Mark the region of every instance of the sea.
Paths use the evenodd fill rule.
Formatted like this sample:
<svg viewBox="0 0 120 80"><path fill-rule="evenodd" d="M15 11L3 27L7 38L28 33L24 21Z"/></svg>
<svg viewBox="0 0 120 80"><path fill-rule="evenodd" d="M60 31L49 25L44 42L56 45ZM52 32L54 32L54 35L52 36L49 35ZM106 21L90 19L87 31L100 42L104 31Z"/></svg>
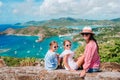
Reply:
<svg viewBox="0 0 120 80"><path fill-rule="evenodd" d="M73 36L69 36L71 35L67 36L60 37L58 36L54 36L47 38L40 42L36 42L36 40L40 37L34 36L26 36L10 35L0 35L0 56L6 56L13 57L22 58L31 57L40 58L44 58L46 53L49 49L49 45L52 40L53 42L53 40L57 42L59 47L58 46L58 50L56 52L59 54L61 54L64 49L63 48L63 42L64 40L68 40L72 41ZM17 29L20 28L25 28L28 26L18 26L10 24L1 24L0 27L0 32L4 31L9 28ZM72 42L72 50L75 51L81 44L77 42ZM67 28L71 28L78 29L83 30L81 29L85 26L67 26ZM102 26L90 26L93 28L97 28ZM54 27L56 26L52 27L50 28L55 28L58 26ZM79 32L78 33L79 35Z"/></svg>
<svg viewBox="0 0 120 80"><path fill-rule="evenodd" d="M49 49L49 46L50 42L54 40L54 41L58 42L58 46L59 46L57 51L55 51L59 54L61 54L64 49L63 48L63 41L66 40L70 40L72 41L72 36L67 36L61 37L57 36L53 36L45 39L41 42L36 42L36 40L40 37L34 36L26 36L10 35L0 35L0 56L7 56L20 58L31 57L40 58L44 58L44 57L46 53ZM5 30L9 28L17 29L20 28L26 28L26 26L19 26L7 24L3 24L5 25L0 25L0 32ZM80 44L77 42L72 42L72 48L73 52Z"/></svg>

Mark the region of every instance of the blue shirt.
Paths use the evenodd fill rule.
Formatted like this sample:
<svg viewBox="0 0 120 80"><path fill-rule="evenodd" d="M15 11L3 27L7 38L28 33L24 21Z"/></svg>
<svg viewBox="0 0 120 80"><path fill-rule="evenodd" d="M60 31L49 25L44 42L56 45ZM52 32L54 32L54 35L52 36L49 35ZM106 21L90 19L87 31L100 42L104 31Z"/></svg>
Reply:
<svg viewBox="0 0 120 80"><path fill-rule="evenodd" d="M57 68L58 64L58 61L57 56L55 52L51 52L49 49L45 56L45 69L49 70L53 70Z"/></svg>

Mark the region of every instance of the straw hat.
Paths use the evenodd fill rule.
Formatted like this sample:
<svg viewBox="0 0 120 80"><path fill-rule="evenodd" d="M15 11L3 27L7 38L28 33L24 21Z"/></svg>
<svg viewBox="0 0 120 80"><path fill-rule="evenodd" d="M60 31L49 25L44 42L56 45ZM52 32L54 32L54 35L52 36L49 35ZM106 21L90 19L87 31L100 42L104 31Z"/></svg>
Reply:
<svg viewBox="0 0 120 80"><path fill-rule="evenodd" d="M93 32L91 27L89 26L85 26L82 31L81 33L80 31L80 34L87 33L94 34L94 32Z"/></svg>

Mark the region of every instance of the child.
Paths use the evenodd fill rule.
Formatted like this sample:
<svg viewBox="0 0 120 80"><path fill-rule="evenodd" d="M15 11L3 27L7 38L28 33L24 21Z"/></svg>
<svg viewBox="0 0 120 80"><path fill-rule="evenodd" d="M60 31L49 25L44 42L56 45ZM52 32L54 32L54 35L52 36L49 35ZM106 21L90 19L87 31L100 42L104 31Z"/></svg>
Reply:
<svg viewBox="0 0 120 80"><path fill-rule="evenodd" d="M50 43L50 48L46 54L45 57L45 69L48 70L55 70L58 66L58 55L54 52L58 49L58 45L57 42L53 41Z"/></svg>
<svg viewBox="0 0 120 80"><path fill-rule="evenodd" d="M83 55L78 58L76 62L73 58L74 57L74 53L75 52L71 51L71 46L72 46L70 41L69 40L65 40L63 44L64 46L64 51L61 53L60 58L63 58L63 63L66 70L74 71L78 69L83 63L84 56Z"/></svg>

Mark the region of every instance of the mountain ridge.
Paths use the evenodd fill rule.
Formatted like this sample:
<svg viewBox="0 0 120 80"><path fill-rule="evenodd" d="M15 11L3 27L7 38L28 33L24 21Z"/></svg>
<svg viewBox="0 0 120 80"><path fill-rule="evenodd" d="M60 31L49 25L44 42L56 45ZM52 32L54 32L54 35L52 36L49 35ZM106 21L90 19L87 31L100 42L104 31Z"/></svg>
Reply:
<svg viewBox="0 0 120 80"><path fill-rule="evenodd" d="M69 17L60 17L62 18L54 19L40 21L36 21L32 20L34 21L30 21L23 23L17 23L14 25L18 25L33 26L71 26L86 25L110 25L116 22L116 23L120 22L120 18L116 18L109 20L96 20L82 19L77 19Z"/></svg>
<svg viewBox="0 0 120 80"><path fill-rule="evenodd" d="M111 19L111 21L120 21L120 18L114 18L116 19Z"/></svg>

